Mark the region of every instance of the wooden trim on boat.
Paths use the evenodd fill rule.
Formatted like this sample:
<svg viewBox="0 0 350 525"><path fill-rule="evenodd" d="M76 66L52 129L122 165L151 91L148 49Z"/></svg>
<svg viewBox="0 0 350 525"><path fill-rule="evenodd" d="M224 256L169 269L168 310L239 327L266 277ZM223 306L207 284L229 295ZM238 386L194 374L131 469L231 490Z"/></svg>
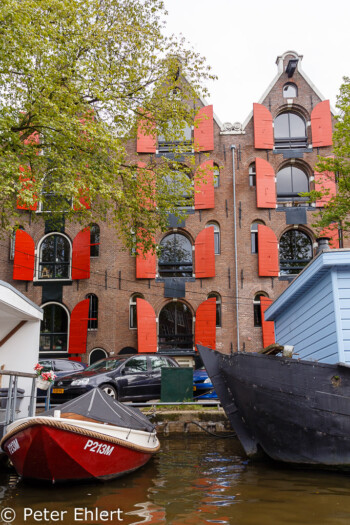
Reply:
<svg viewBox="0 0 350 525"><path fill-rule="evenodd" d="M12 430L3 437L0 442L0 447L2 448L6 441L19 432L23 431L28 428L38 425L48 426L56 429L83 435L108 442L141 452L144 452L149 454L153 454L159 451L160 447L160 443L154 448L148 448L117 438L88 429L86 429L65 423L61 420L52 418L36 418L29 421L24 422Z"/></svg>

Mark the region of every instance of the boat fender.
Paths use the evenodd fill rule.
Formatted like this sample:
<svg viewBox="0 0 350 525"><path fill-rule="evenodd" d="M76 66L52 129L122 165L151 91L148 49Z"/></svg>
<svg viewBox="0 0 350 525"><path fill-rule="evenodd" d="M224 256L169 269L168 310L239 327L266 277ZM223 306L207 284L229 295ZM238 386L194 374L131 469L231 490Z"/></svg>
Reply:
<svg viewBox="0 0 350 525"><path fill-rule="evenodd" d="M283 349L282 354L283 357L287 357L291 358L293 354L294 348L294 346L290 345L284 345Z"/></svg>

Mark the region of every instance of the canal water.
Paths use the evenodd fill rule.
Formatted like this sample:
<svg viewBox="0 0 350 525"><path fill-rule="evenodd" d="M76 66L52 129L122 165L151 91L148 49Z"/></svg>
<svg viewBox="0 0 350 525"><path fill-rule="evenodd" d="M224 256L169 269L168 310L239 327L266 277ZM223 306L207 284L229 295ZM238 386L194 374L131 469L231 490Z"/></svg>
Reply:
<svg viewBox="0 0 350 525"><path fill-rule="evenodd" d="M254 463L247 460L238 442L233 439L217 439L210 436L179 435L171 438L161 438L162 445L161 452L139 471L111 482L74 485L40 485L21 481L15 474L1 472L0 477L0 523L12 522L16 525L43 523L72 525L76 523L89 524L122 524L127 525L146 524L191 525L214 524L255 525L278 525L282 524L303 525L350 525L350 474L332 472L288 469L270 462Z"/></svg>

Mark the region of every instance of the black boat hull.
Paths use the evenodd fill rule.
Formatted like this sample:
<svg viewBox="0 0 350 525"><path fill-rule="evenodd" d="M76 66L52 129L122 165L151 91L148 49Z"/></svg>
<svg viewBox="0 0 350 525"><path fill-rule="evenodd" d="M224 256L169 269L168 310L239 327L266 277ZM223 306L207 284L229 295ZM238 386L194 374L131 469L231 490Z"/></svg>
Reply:
<svg viewBox="0 0 350 525"><path fill-rule="evenodd" d="M225 355L198 345L199 351L222 405L248 456L256 458L261 450L274 460L303 465L323 466L334 468L350 468L350 368L341 364L334 365L259 354L242 353L230 355Z"/></svg>

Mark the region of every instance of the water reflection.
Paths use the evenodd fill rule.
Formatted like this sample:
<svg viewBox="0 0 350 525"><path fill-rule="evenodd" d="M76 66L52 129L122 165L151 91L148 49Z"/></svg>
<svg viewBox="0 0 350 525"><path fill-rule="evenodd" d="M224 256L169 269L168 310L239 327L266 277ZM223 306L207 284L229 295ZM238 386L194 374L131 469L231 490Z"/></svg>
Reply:
<svg viewBox="0 0 350 525"><path fill-rule="evenodd" d="M0 477L0 506L14 508L17 514L15 525L22 525L24 509L55 511L65 512L60 520L42 520L41 523L63 523L70 525L76 522L91 524L101 523L131 525L145 524L198 525L215 523L244 525L299 524L349 525L350 519L350 478L347 474L318 471L291 470L272 463L250 463L245 457L238 443L231 439L218 440L211 437L180 436L176 438L162 438L162 452L142 469L131 475L106 483L95 483L79 485L47 486L20 481L17 476L3 473ZM74 520L74 513L76 508L87 509L86 518ZM114 512L109 519L101 519L91 511L98 512L103 511ZM25 522L31 524L40 522L31 516Z"/></svg>

